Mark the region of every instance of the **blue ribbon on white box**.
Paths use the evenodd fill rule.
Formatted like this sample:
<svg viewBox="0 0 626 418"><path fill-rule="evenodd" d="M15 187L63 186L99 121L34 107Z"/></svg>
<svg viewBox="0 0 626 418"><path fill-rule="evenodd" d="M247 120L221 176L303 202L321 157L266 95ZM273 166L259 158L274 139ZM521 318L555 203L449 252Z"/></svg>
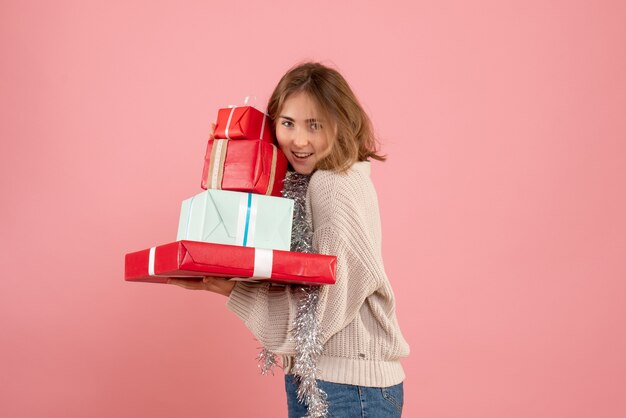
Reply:
<svg viewBox="0 0 626 418"><path fill-rule="evenodd" d="M246 194L242 194L239 205L239 216L236 240L236 245L247 246L254 246L254 237L256 222L258 203L258 199L251 192Z"/></svg>
<svg viewBox="0 0 626 418"><path fill-rule="evenodd" d="M254 240L258 203L258 198L251 193L242 193L240 198L238 214L238 218L236 240L236 245L245 246L254 246ZM185 237L184 239L189 239L189 235L191 230L191 221L194 208L193 202L198 195L192 197L189 206L189 215L187 219L187 223ZM206 199L205 199L203 211L206 211Z"/></svg>
<svg viewBox="0 0 626 418"><path fill-rule="evenodd" d="M290 247L291 227L293 208L293 201L288 199L245 192L227 191L210 189L183 201L180 214L177 240L190 240L248 247L261 247L288 251Z"/></svg>

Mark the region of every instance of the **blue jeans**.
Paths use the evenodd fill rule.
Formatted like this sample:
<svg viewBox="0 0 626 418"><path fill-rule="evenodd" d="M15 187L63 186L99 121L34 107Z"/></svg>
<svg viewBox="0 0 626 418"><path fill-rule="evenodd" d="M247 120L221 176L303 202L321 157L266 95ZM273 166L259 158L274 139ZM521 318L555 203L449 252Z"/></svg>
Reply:
<svg viewBox="0 0 626 418"><path fill-rule="evenodd" d="M328 418L401 418L403 403L403 383L385 388L366 387L334 383L318 380L318 385L328 396L327 400L329 408ZM289 418L301 418L306 416L307 410L305 405L298 402L297 397L297 385L294 375L288 373L285 377L285 384L287 396Z"/></svg>

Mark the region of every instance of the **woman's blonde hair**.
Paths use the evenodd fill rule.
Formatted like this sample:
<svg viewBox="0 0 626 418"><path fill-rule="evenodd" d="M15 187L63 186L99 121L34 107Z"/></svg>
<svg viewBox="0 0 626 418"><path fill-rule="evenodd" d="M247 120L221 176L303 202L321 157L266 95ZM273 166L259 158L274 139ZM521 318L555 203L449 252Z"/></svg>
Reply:
<svg viewBox="0 0 626 418"><path fill-rule="evenodd" d="M371 158L381 161L385 161L386 157L377 153L377 143L370 120L343 76L336 70L315 62L307 62L298 65L289 70L280 80L268 102L268 114L273 121L277 120L285 100L293 94L303 92L309 95L318 105L318 109L322 114L336 125L336 137L330 141L330 152L319 161L316 168L341 172L345 171L353 164L358 161L365 161Z"/></svg>

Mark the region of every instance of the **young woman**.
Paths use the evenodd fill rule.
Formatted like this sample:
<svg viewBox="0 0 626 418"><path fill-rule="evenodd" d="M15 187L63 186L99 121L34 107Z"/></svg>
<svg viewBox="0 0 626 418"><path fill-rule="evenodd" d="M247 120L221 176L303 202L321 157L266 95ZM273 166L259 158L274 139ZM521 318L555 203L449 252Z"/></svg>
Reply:
<svg viewBox="0 0 626 418"><path fill-rule="evenodd" d="M336 285L310 288L241 282L209 277L201 283L172 279L170 283L193 289L203 289L228 296L227 307L241 318L254 335L266 347L260 358L272 364L275 354L283 357L289 417L401 417L404 373L399 359L408 355L409 349L396 320L394 296L383 267L381 252L381 234L377 196L370 178L370 159L385 160L376 152L376 143L370 121L346 81L336 70L317 63L305 63L292 68L280 80L268 103L268 112L274 123L277 140L295 173L287 177L284 194L296 198L296 215L300 196L300 220L294 218L295 241L301 250L337 256Z"/></svg>

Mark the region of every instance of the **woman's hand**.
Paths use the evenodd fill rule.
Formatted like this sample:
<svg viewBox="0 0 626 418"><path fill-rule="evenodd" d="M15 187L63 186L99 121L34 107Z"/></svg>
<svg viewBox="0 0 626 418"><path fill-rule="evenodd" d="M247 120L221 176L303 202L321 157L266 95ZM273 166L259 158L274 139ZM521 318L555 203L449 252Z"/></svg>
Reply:
<svg viewBox="0 0 626 418"><path fill-rule="evenodd" d="M216 124L215 123L211 123L210 125L209 136L209 140L214 140L214 133L216 128Z"/></svg>
<svg viewBox="0 0 626 418"><path fill-rule="evenodd" d="M220 294L228 297L237 282L219 277L204 277L202 281L182 279L170 278L167 283L175 285L192 290L205 290Z"/></svg>

